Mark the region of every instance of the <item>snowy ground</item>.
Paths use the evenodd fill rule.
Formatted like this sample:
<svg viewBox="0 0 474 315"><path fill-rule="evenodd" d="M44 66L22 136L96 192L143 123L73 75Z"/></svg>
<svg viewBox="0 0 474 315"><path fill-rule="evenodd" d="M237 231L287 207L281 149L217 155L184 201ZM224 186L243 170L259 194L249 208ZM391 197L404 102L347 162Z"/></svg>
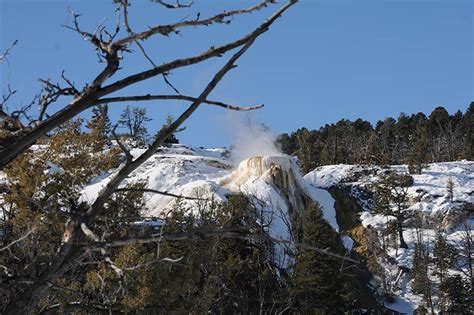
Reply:
<svg viewBox="0 0 474 315"><path fill-rule="evenodd" d="M282 155L276 155L250 158L243 161L238 165L234 166L225 149L215 149L193 148L182 145L175 145L170 148L164 148L155 154L125 181L122 186L132 183L145 182L146 188L188 197L211 199L218 202L225 201L230 193L242 192L256 200L263 206L260 210L266 214L266 219L269 223L269 234L274 238L287 240L291 239L289 212L291 208L301 209L301 193L319 202L322 207L324 217L336 231L339 231L334 206L334 201L327 191L309 184L301 175L297 164L293 157ZM142 215L149 217L163 217L174 204L176 199L171 197L153 193L146 193L146 208ZM97 178L83 190L82 197L83 201L91 202L96 198L99 191L109 180L116 170ZM283 257L284 247L277 249L282 266L287 264L288 257ZM282 187L278 187L274 177L279 171L282 175ZM352 240L346 236L342 241L348 249L352 248ZM184 200L185 204L191 209L196 208L196 201ZM135 157L142 153L142 148L130 151Z"/></svg>
<svg viewBox="0 0 474 315"><path fill-rule="evenodd" d="M413 174L414 184L407 189L410 202L408 213L422 213L425 218L440 218L444 229L446 238L454 245L459 246L462 235L462 224L467 223L474 229L474 219L461 210L466 207L471 207L474 202L474 162L470 161L436 163L427 165L420 175ZM407 173L407 165L391 166L385 169L377 166L341 165L331 165L318 168L306 175L305 179L317 187L326 188L333 186L345 186L351 188L351 194L359 203L364 211L360 215L361 225L378 229L383 227L390 221L395 219L394 217L375 214L371 212L372 200L368 199L366 193L378 179L380 174L387 170L394 170L400 173ZM399 267L405 267L410 268L412 264L415 244L417 239L415 228L408 224L403 233L405 240L408 244L408 249L393 249L388 253L395 261L393 266L386 266L386 273L393 279L397 286L396 291L397 296L396 302L387 306L402 313L411 314L418 305L423 303L422 297L413 293L407 276L400 273ZM426 228L421 230L425 242L431 244L429 248L432 252L435 235L434 229ZM447 188L448 179L454 183L453 199L451 202Z"/></svg>
<svg viewBox="0 0 474 315"><path fill-rule="evenodd" d="M301 209L298 194L303 194L318 202L322 207L324 217L335 230L339 231L333 199L326 188L336 185L348 185L353 188L351 194L358 200L365 211L359 215L363 226L381 227L394 218L373 214L371 210L371 202L360 192L370 188L384 169L375 166L333 165L319 168L302 177L296 162L291 156L279 155L251 158L235 165L229 157L229 152L222 148L214 149L194 148L181 145L174 145L169 148L162 148L128 178L121 186L133 183L146 183L146 188L188 197L211 199L218 202L225 201L230 193L242 192L265 203L271 224L269 230L271 236L282 239L290 239L288 211L292 208ZM458 162L430 164L421 175L413 175L414 183L408 190L411 202L410 211L420 211L428 216L441 215L448 217L456 215L459 207L468 203L474 203L474 162L463 161ZM421 298L411 292L408 280L398 276L399 285L397 303L389 305L394 309L411 315L413 308L421 302ZM146 193L146 208L142 214L147 217L163 217L174 204L175 198L154 193ZM415 239L414 229L406 228L404 235L409 246L407 250L392 251L390 254L396 262L396 266L411 266ZM113 170L98 177L83 189L81 198L88 202L93 202L101 189L118 170ZM459 226L450 226L447 233L448 240L454 242L459 240ZM452 203L448 196L446 186L450 177L454 183L454 197ZM343 235L342 240L345 247L349 250L355 245L350 237ZM389 167L399 172L406 172L407 167L402 165ZM423 232L428 241L432 240L433 230L427 230ZM142 153L144 149L135 149L130 152L136 157ZM193 209L193 201L186 200L189 206ZM285 248L276 248L277 252L283 253ZM398 268L392 268L395 274ZM3 177L0 171L0 182ZM281 177L277 184L277 176Z"/></svg>

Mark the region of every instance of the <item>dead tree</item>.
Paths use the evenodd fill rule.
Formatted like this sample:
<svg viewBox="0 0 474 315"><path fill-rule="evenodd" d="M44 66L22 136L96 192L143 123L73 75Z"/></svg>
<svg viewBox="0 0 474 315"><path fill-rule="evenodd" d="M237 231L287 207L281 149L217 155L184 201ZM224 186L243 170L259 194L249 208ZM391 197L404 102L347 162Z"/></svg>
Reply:
<svg viewBox="0 0 474 315"><path fill-rule="evenodd" d="M38 101L40 115L30 126L11 133L4 140L0 149L0 169L6 166L16 157L25 151L44 135L96 104L130 101L164 100L177 99L191 102L188 108L174 121L159 131L153 142L143 154L135 158L122 145L126 158L124 164L99 193L95 201L90 204L83 204L70 213L60 245L55 256L51 258L45 269L37 277L27 280L25 289L20 292L14 291L3 314L27 314L34 313L37 304L46 291L57 284L59 279L68 272L77 270L84 258L93 250L105 251L105 247L119 245L120 241L109 244L102 244L91 228L100 216L114 216L113 210L104 206L126 178L141 165L203 104L213 105L233 110L253 110L263 106L242 107L209 100L208 96L228 72L236 67L236 62L252 45L259 36L266 32L273 23L298 0L291 0L282 6L262 24L243 37L218 47L213 47L199 54L165 63L137 73L111 83L106 82L116 74L124 53L129 53L131 44L136 44L147 59L151 60L142 46L140 42L157 35L167 35L178 32L181 28L205 26L215 23L227 23L233 16L255 12L276 1L265 0L246 9L226 11L208 18L187 19L173 24L153 26L143 32L133 32L128 21L128 0L115 0L118 6L117 11L122 18L127 33L119 39L121 24L117 24L116 31L109 33L101 24L94 33L81 30L78 20L79 15L73 13L73 25L68 27L93 44L106 64L105 68L88 84L81 89L76 88L64 75L65 86L43 80L44 90ZM132 85L160 75L166 77L169 71L199 63L214 57L222 57L225 53L238 49L216 73L197 97L178 95L147 95L108 97L110 94L119 92ZM45 114L50 105L69 95L73 96L73 100L51 116ZM155 1L166 8L175 9L190 6L178 3L170 4L163 1ZM233 235L212 231L201 231L198 235L213 234ZM104 253L104 258L114 270L119 271ZM149 239L146 242L158 242L162 237ZM134 242L128 239L124 244Z"/></svg>
<svg viewBox="0 0 474 315"><path fill-rule="evenodd" d="M103 99L113 93L117 93L130 86L160 75L166 77L170 71L196 64L215 57L219 57L237 48L242 48L253 43L257 37L267 31L272 23L285 11L298 0L291 0L266 21L253 31L238 39L220 46L213 46L206 51L196 55L167 62L158 66L151 59L143 48L141 42L158 35L166 36L179 32L181 28L205 26L217 23L229 23L231 18L238 15L251 13L262 9L275 1L271 0L263 0L257 4L245 9L229 10L207 18L186 19L175 23L164 25L155 25L142 32L136 32L132 30L128 21L128 0L116 0L126 31L126 35L119 38L121 26L118 21L115 31L109 33L104 26L99 25L93 33L81 29L78 19L79 15L72 11L73 25L67 27L77 33L84 39L90 41L98 52L101 59L106 65L89 84L80 89L76 88L69 79L62 75L65 86L43 79L44 89L42 95L38 102L40 109L40 115L31 126L10 134L7 138L3 140L0 149L0 170L17 156L29 148L41 137L72 118L95 105L107 102ZM116 73L120 67L121 60L130 49L131 44L136 44L153 66L147 70L133 74L111 83L107 83ZM199 104L204 103L225 107L230 109L245 110L254 109L260 107L243 108L218 102L202 99L179 95L172 95L173 99L184 100ZM60 100L64 96L73 96L73 100L60 110L46 118L44 114L50 105ZM134 100L152 100L169 99L167 95L140 95L138 96L126 96L122 99L114 97L114 101ZM172 5L174 9L183 5Z"/></svg>

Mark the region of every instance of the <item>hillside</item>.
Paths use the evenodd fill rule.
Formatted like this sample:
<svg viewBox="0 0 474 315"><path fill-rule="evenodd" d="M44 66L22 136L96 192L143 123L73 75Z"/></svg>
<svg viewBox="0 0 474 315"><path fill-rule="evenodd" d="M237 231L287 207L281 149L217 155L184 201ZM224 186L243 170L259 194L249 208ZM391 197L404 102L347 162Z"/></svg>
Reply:
<svg viewBox="0 0 474 315"><path fill-rule="evenodd" d="M474 162L468 161L429 164L423 169L422 174L413 174L413 183L407 188L408 204L404 226L404 236L409 249L398 248L390 245L387 251L387 259L379 262L383 265L384 275L393 286L392 290L397 297L397 304L386 304L391 308L409 314L419 305L423 304L423 296L413 292L410 271L413 267L413 261L418 240L417 236L421 235L423 242L428 245L428 255L433 258L437 231L446 238L448 242L461 251L465 243L466 233L469 233L472 240L474 223L473 213L474 195ZM357 214L357 220L363 227L377 231L379 237L395 218L375 212L373 196L374 186L383 174L392 171L405 174L408 170L406 165L392 166L387 167L350 165L341 164L320 167L306 175L305 179L317 186L323 188L342 191L357 203L361 212ZM437 267L431 264L428 273L433 286L435 310L440 297L437 292L439 281L435 275ZM463 270L468 270L469 266L464 264L461 269L454 266L449 270L449 274L460 274ZM450 196L447 186L450 180L454 183L452 196ZM374 283L374 287L382 287L380 275ZM355 248L365 246L365 244L358 243ZM421 217L421 223L416 221ZM464 224L468 226L467 232Z"/></svg>
<svg viewBox="0 0 474 315"><path fill-rule="evenodd" d="M178 199L172 196L181 196L180 202L197 215L205 202L225 202L229 195L241 192L250 197L260 206L268 225L269 236L292 242L296 222L310 201L316 201L322 206L324 217L334 230L340 233L346 250L365 246L360 239L355 241L349 237L354 231L339 228L339 224L346 226L349 222L342 222L342 212L351 211L338 205L340 195L334 194L334 188L356 201L361 211L350 225L363 227L380 233L395 218L374 212L373 187L382 174L392 171L400 173L407 172L407 166L393 166L387 167L351 165L332 165L320 167L302 177L296 159L285 155L255 157L244 160L238 165L233 164L226 149L214 149L194 148L182 145L174 145L168 148L163 148L139 168L123 185L146 181L146 188L154 191L145 194L146 208L141 212L148 222L162 222L170 212ZM395 303L385 303L386 307L409 315L419 305L423 304L423 296L412 291L408 272L412 267L419 226L415 224L415 216L420 213L427 224L420 228L423 239L427 244L433 244L436 235L434 224L438 222L449 242L460 248L463 236L462 223L473 225L472 208L474 201L474 163L467 161L428 164L420 175L413 175L413 183L407 190L410 203L403 234L408 245L406 250L391 246L387 249L387 259L380 263L387 280L392 283L391 292L395 297ZM286 268L291 261L294 247L280 244L274 247L274 258L281 268ZM107 182L112 172L98 178L83 190L82 197L84 201L93 201L97 193ZM386 293L382 287L380 276L376 275L370 283L374 294L380 301ZM450 178L454 183L452 202L448 195L446 185ZM134 149L132 155L140 155L141 149ZM432 274L433 284L438 280ZM431 256L434 246L429 246ZM435 306L438 301L434 293Z"/></svg>
<svg viewBox="0 0 474 315"><path fill-rule="evenodd" d="M393 215L377 212L375 194L377 185L384 176L392 173L407 174L407 165L400 165L383 167L367 165L349 165L343 164L322 166L302 176L297 158L282 154L249 157L238 163L234 162L226 148L208 149L175 144L160 149L121 184L122 189L134 184L142 184L144 205L139 209L140 217L135 219L135 226L149 226L156 231L165 227L178 209L197 219L204 215L217 204L224 204L231 200L232 195L244 194L256 208L258 215L257 223L274 242L268 254L279 273L292 273L302 233L305 211L314 202L321 206L323 218L338 237L348 260L359 261L353 284L359 288L356 293L357 306L380 311L382 306L400 313L412 314L419 305L428 307L424 293L413 289L414 260L421 241L426 247L430 262L427 266L433 310L439 310L442 297L439 293L439 281L435 259L435 244L440 234L461 254L468 234L471 238L474 224L473 212L474 196L474 162L468 161L436 163L425 165L422 173L412 175L412 181L406 189L408 205L404 210L403 233L408 248L399 248L396 237L391 230L396 219ZM90 205L95 200L100 191L121 168L123 164L117 168L105 171L79 190L80 201ZM465 275L469 268L466 264L467 257L462 254L456 259L464 264L450 266L447 275ZM62 174L65 170L52 163L47 163L46 175ZM131 149L132 156L139 156L145 149ZM452 182L452 196L447 188L448 182ZM9 182L2 173L1 182ZM39 146L35 150L45 149Z"/></svg>
<svg viewBox="0 0 474 315"><path fill-rule="evenodd" d="M295 221L302 216L302 212L312 200L318 202L323 206L324 217L333 228L338 231L334 207L334 201L327 191L310 185L301 175L296 160L288 155L258 156L244 160L236 167L228 156L230 152L221 148L215 149L195 148L175 144L168 148L162 148L136 171L123 183L123 187L133 183L146 183L145 188L155 192L145 193L145 207L141 214L149 221L161 222L172 210L177 200L197 216L200 209L213 202L225 202L229 195L243 193L250 197L264 215L263 220L267 222L269 234L274 238L293 242L292 237ZM95 200L101 188L105 186L117 170L98 177L82 190L82 200L89 203ZM289 248L276 248L280 268L287 266L290 256L287 252L292 250ZM138 156L144 149L131 150L132 155Z"/></svg>

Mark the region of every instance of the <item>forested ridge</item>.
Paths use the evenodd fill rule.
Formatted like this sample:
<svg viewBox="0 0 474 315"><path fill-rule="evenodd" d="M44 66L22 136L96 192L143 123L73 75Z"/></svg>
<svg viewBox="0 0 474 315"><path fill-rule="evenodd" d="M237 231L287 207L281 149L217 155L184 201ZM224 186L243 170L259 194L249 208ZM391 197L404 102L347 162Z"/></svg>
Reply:
<svg viewBox="0 0 474 315"><path fill-rule="evenodd" d="M354 121L343 119L335 123L326 125L317 130L310 130L303 127L290 134L280 134L277 140L284 154L295 155L300 159L302 171L305 173L319 166L342 163L347 164L378 164L382 165L395 164L410 164L412 173L420 173L422 163L433 163L466 159L470 160L474 159L474 102L472 102L464 113L460 110L450 115L444 107L436 107L428 117L422 112L409 115L402 113L396 119L391 117L378 121L374 126L369 122L360 118Z"/></svg>

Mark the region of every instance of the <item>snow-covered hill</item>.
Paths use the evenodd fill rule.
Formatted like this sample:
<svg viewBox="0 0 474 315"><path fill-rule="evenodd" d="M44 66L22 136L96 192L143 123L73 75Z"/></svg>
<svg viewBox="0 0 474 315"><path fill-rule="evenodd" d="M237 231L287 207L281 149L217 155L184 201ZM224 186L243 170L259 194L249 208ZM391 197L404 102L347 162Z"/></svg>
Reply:
<svg viewBox="0 0 474 315"><path fill-rule="evenodd" d="M327 191L309 184L301 175L296 161L293 157L285 155L256 156L243 160L237 165L233 164L226 149L214 149L194 148L182 145L174 145L170 147L161 149L129 177L123 186L132 183L146 183L147 189L163 192L185 197L179 201L191 210L198 208L202 200L211 200L215 202L224 202L229 194L242 193L253 199L264 215L270 236L287 241L293 241L292 236L302 212L309 202L316 201L322 205L324 217L337 232L339 228L336 221L334 201ZM143 216L163 218L174 205L177 198L152 192L146 194L146 207L143 212ZM84 188L82 195L84 201L93 202L101 188L105 186L115 171L99 177L92 183ZM286 266L289 258L288 251L288 246L279 245L276 249L276 256L281 267ZM133 149L132 155L137 156L142 153L143 149ZM350 246L351 242L345 237L344 243Z"/></svg>
<svg viewBox="0 0 474 315"><path fill-rule="evenodd" d="M423 218L424 226L421 231L424 241L433 255L433 245L435 241L435 221L441 228L443 234L450 243L457 247L462 246L462 239L465 232L463 225L467 224L471 230L471 236L474 225L473 210L474 198L474 162L468 161L455 162L437 163L427 165L420 174L413 174L413 184L407 188L409 201L408 218L405 222L404 237L409 249L401 249L391 248L388 252L392 263L384 265L386 275L396 286L397 303L388 305L392 309L409 314L419 305L423 304L423 298L412 291L407 271L412 267L417 236L416 232L420 230L413 220L415 214ZM372 195L374 185L380 177L390 171L395 171L399 173L407 173L408 169L406 165L392 166L384 168L376 166L344 165L331 165L318 168L306 175L305 179L317 187L324 188L336 187L347 192L359 204L361 211L358 216L363 227L379 230L385 227L394 217L374 213ZM447 188L449 180L454 184L452 200ZM437 279L432 276L431 280L436 283ZM451 270L453 274L459 271Z"/></svg>
<svg viewBox="0 0 474 315"><path fill-rule="evenodd" d="M221 148L213 149L197 148L181 145L162 148L128 177L122 186L134 183L145 183L147 189L155 191L145 193L146 205L142 213L144 217L155 218L161 223L173 208L177 200L176 196L182 196L179 202L191 211L195 211L203 201L225 202L230 194L242 193L250 197L259 208L268 227L268 233L274 238L292 242L303 211L310 202L315 201L322 205L323 216L336 231L340 232L345 247L349 251L357 244L338 226L336 201L330 191L330 187L338 187L358 203L360 210L356 215L362 227L378 229L383 228L392 218L374 213L371 195L374 184L386 171L407 172L407 166L394 166L383 168L375 166L335 165L320 167L303 177L299 170L298 161L293 157L281 154L251 157L234 164L227 149ZM474 162L464 161L432 164L424 168L421 175L413 175L413 184L407 189L410 202L409 212L422 213L427 220L441 218L447 239L454 244L458 244L461 237L460 224L466 222L474 227L472 216L474 200ZM390 249L388 253L392 261L383 265L387 275L395 284L396 303L386 306L410 315L416 306L422 304L422 297L412 292L407 274L401 271L411 268L416 240L416 227L408 221L403 233L409 249ZM119 169L101 175L82 190L82 200L90 203L95 200L100 190ZM288 266L293 248L289 245L275 245L275 262L282 268ZM425 228L422 234L428 244L432 244L435 236L433 229ZM452 201L446 189L449 178L454 184ZM136 157L143 153L144 149L132 149L131 154Z"/></svg>

